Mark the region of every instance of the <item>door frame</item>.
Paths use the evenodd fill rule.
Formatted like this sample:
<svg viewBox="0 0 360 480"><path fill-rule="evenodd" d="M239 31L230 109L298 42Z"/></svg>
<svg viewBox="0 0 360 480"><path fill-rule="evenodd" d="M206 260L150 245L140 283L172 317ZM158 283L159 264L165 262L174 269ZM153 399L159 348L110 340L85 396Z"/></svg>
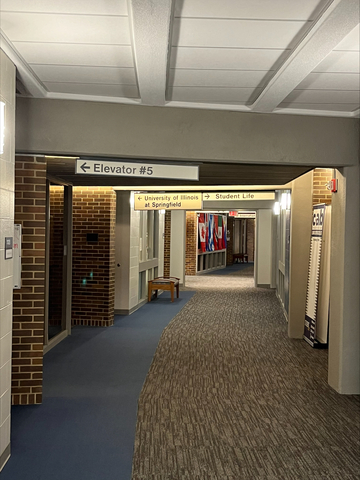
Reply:
<svg viewBox="0 0 360 480"><path fill-rule="evenodd" d="M47 176L46 195L46 223L45 246L45 311L44 334L44 355L70 334L71 334L71 316L72 294L72 242L73 220L73 190L72 185L54 177ZM56 185L64 186L64 199L63 258L62 298L62 331L49 340L48 335L49 309L49 291L50 269L50 183Z"/></svg>

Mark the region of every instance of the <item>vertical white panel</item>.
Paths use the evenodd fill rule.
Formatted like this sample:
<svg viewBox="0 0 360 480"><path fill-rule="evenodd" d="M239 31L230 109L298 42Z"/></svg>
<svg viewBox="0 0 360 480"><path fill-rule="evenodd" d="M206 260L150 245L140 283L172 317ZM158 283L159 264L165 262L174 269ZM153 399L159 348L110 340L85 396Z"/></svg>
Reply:
<svg viewBox="0 0 360 480"><path fill-rule="evenodd" d="M170 252L170 276L174 276L180 278L180 283L185 285L185 251L186 229L186 211L175 211L175 210L171 212L171 229Z"/></svg>
<svg viewBox="0 0 360 480"><path fill-rule="evenodd" d="M272 263L272 210L268 209L260 209L257 213L257 241L256 258L257 256L256 267L257 271L256 280L258 286L271 286L272 280L272 275L271 277L272 269L271 267Z"/></svg>

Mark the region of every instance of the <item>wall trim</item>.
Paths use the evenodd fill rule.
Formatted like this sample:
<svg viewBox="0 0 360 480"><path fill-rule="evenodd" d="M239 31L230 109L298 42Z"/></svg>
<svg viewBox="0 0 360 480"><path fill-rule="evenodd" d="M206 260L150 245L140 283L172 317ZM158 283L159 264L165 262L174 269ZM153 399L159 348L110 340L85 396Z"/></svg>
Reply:
<svg viewBox="0 0 360 480"><path fill-rule="evenodd" d="M130 309L116 309L114 310L114 314L117 315L125 316L130 315L147 303L147 299L144 299L135 306Z"/></svg>
<svg viewBox="0 0 360 480"><path fill-rule="evenodd" d="M4 451L0 456L0 473L9 459L11 454L11 444L9 443L7 447L6 447Z"/></svg>

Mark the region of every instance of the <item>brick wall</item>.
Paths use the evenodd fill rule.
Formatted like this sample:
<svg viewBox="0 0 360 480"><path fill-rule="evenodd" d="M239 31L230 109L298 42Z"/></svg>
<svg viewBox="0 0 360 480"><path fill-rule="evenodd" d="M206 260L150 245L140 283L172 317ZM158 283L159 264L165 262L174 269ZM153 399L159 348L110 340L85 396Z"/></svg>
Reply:
<svg viewBox="0 0 360 480"><path fill-rule="evenodd" d="M255 231L255 219L247 219L247 247L248 261L253 263L254 259Z"/></svg>
<svg viewBox="0 0 360 480"><path fill-rule="evenodd" d="M109 326L113 324L114 316L115 281L115 231L116 197L115 193L111 187L75 187L73 194L73 272L72 321L74 325ZM98 242L87 241L87 233L98 234Z"/></svg>
<svg viewBox="0 0 360 480"><path fill-rule="evenodd" d="M43 346L45 307L45 244L46 200L46 163L44 158L24 157L17 157L15 164L15 223L22 224L22 289L14 291L13 300L13 344L12 367L12 404L39 404L42 400L43 356Z"/></svg>
<svg viewBox="0 0 360 480"><path fill-rule="evenodd" d="M165 217L164 238L164 276L169 278L170 274L170 254L171 232L171 212L172 211L168 210L165 213Z"/></svg>
<svg viewBox="0 0 360 480"><path fill-rule="evenodd" d="M313 170L313 205L321 203L331 204L332 193L326 188L325 184L331 180L332 176L332 169L317 168Z"/></svg>
<svg viewBox="0 0 360 480"><path fill-rule="evenodd" d="M197 258L197 238L198 240L197 231L197 212L186 212L186 244L185 271L185 275L196 275L197 265L196 266Z"/></svg>
<svg viewBox="0 0 360 480"><path fill-rule="evenodd" d="M234 225L234 221L235 223L234 217L228 216L227 217L227 231L228 229L230 234L230 238L227 242L226 265L232 265L233 263L233 245Z"/></svg>
<svg viewBox="0 0 360 480"><path fill-rule="evenodd" d="M50 185L50 231L49 274L49 325L54 326L61 325L62 317L62 289L63 267L63 226L64 204L64 186Z"/></svg>

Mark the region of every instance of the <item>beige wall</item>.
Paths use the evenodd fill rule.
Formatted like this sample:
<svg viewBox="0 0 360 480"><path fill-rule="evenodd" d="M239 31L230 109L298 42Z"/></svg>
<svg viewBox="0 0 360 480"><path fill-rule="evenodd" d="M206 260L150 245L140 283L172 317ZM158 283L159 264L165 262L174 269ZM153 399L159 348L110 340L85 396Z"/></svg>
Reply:
<svg viewBox="0 0 360 480"><path fill-rule="evenodd" d="M346 168L338 170L336 174L339 183L338 192L333 195L332 200L331 259L330 298L329 353L329 364L328 381L333 388L341 393L350 394L360 394L360 320L359 295L360 290L359 271L359 246L360 242L359 235L359 175L360 167L356 167Z"/></svg>
<svg viewBox="0 0 360 480"><path fill-rule="evenodd" d="M17 107L16 148L18 152L102 155L107 156L169 159L182 159L198 161L221 161L251 163L323 165L327 167L334 166L351 165L356 162L359 144L359 120L355 119L294 115L256 114L237 112L138 106L92 102L39 99L19 99Z"/></svg>
<svg viewBox="0 0 360 480"><path fill-rule="evenodd" d="M289 297L288 332L290 338L302 338L304 331L305 309L310 246L312 210L312 187L313 173L310 172L302 176L292 182L291 207L290 234L290 264Z"/></svg>
<svg viewBox="0 0 360 480"><path fill-rule="evenodd" d="M0 471L10 454L10 441L11 365L12 323L13 266L13 259L5 260L5 237L14 237L14 200L15 140L15 67L5 54L0 49L0 100L5 103L5 129L4 150L0 157Z"/></svg>

